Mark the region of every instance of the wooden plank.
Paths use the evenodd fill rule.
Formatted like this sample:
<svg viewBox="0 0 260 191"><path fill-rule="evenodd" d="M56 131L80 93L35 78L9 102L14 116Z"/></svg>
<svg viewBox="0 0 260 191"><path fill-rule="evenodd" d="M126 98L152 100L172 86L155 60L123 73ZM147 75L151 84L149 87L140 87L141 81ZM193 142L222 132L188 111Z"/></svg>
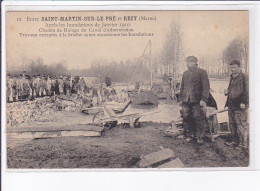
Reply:
<svg viewBox="0 0 260 191"><path fill-rule="evenodd" d="M178 157L177 159L175 159L171 161L161 165L156 168L184 168L184 164L182 162Z"/></svg>
<svg viewBox="0 0 260 191"><path fill-rule="evenodd" d="M101 132L91 131L56 131L52 131L50 132L26 132L12 133L8 133L8 135L10 138L17 139L29 139L44 138L48 138L65 137L78 137L82 136L87 137L99 137L101 136Z"/></svg>
<svg viewBox="0 0 260 191"><path fill-rule="evenodd" d="M91 125L77 124L79 125L75 125L59 126L42 126L38 127L36 126L16 128L7 128L7 133L11 133L26 132L45 132L62 131L87 131L102 132L104 129L104 127L97 126Z"/></svg>
<svg viewBox="0 0 260 191"><path fill-rule="evenodd" d="M103 108L101 107L95 107L91 108L84 108L80 111L86 114L93 115L97 113L98 112L103 112Z"/></svg>
<svg viewBox="0 0 260 191"><path fill-rule="evenodd" d="M208 119L209 117L217 114L220 113L227 111L229 110L227 109L217 110L211 107L207 107L207 111L206 116ZM208 109L209 108L211 109Z"/></svg>
<svg viewBox="0 0 260 191"><path fill-rule="evenodd" d="M141 116L140 114L136 113L137 114L122 115L116 115L118 116L108 118L102 119L103 122L107 122L120 120L124 120L130 123L130 120L134 119L135 122L137 118L138 120Z"/></svg>
<svg viewBox="0 0 260 191"><path fill-rule="evenodd" d="M208 121L208 125L210 129L211 134L212 133L216 133L220 131L220 126L218 122L217 116L215 115L213 115L207 119Z"/></svg>
<svg viewBox="0 0 260 191"><path fill-rule="evenodd" d="M231 134L231 131L228 131L224 132L218 132L218 133L213 135L214 138L216 138L220 136L226 136Z"/></svg>
<svg viewBox="0 0 260 191"><path fill-rule="evenodd" d="M145 168L162 161L167 160L171 158L174 158L175 157L174 152L170 149L166 148L168 149L163 149L159 151L152 153L149 154L142 157L141 158L139 165L141 168Z"/></svg>
<svg viewBox="0 0 260 191"><path fill-rule="evenodd" d="M115 119L128 118L134 116L139 117L143 116L139 113L131 113L133 114L128 114L118 115L112 116L109 118L104 118L103 120L111 119Z"/></svg>

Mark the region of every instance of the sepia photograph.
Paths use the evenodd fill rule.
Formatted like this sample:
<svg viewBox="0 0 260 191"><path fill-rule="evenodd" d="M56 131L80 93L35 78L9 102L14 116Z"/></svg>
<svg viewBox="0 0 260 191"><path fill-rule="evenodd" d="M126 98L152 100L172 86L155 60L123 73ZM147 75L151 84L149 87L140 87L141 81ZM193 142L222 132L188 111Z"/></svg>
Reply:
<svg viewBox="0 0 260 191"><path fill-rule="evenodd" d="M6 11L6 29L6 76L6 125L5 129L7 169L171 169L233 167L249 167L251 155L249 125L249 11L245 10L197 11L149 10L116 10L92 11Z"/></svg>

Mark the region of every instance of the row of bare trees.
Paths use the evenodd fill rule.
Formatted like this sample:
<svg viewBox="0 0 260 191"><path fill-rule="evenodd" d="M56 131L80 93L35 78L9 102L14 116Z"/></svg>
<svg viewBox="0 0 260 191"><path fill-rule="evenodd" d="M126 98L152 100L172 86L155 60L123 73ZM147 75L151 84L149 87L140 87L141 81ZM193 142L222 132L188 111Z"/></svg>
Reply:
<svg viewBox="0 0 260 191"><path fill-rule="evenodd" d="M27 60L27 62L26 62L19 66L20 65L11 68L7 68L7 73L11 74L12 75L18 75L22 73L24 71L26 71L26 74L31 76L36 75L47 75L51 76L68 75L70 74L70 72L65 66L65 64L67 63L63 62L54 63L50 65L45 64L43 59L42 58L38 58L34 60Z"/></svg>
<svg viewBox="0 0 260 191"><path fill-rule="evenodd" d="M248 58L249 54L248 49L248 39L246 38L237 38L233 40L232 40L226 48L219 54L214 57L213 56L209 57L204 57L200 58L200 63L201 67L207 70L208 74L212 77L225 77L229 75L229 63L233 60L239 60L241 63L241 67L243 72L248 73Z"/></svg>
<svg viewBox="0 0 260 191"><path fill-rule="evenodd" d="M142 64L138 63L141 61L138 59L134 59L132 60L128 60L124 62L122 61L119 62L113 61L110 62L106 60L97 60L92 62L92 66L88 69L75 70L71 70L71 74L73 75L86 76L92 77L103 76L107 76L107 75L111 77L112 81L117 82L129 82L135 72L135 77L134 81L137 82L145 82L150 79L149 78L149 69L147 65Z"/></svg>
<svg viewBox="0 0 260 191"><path fill-rule="evenodd" d="M200 67L204 68L208 73L210 77L227 77L229 74L229 63L233 60L239 60L241 63L242 71L248 73L248 62L249 54L248 45L249 45L247 36L246 38L238 37L231 41L225 49L220 53L218 53L214 56L204 56L199 58ZM160 55L160 59L156 67L163 71L160 75L169 75L169 76L183 73L186 68L184 59L185 59L184 53L182 45L182 38L183 38L180 25L178 21L174 20L167 35Z"/></svg>
<svg viewBox="0 0 260 191"><path fill-rule="evenodd" d="M248 73L248 65L249 51L249 47L248 38L237 38L235 39L229 43L228 47L223 51L223 58L225 63L229 63L233 60L235 59L241 61L241 66L243 71L247 73Z"/></svg>
<svg viewBox="0 0 260 191"><path fill-rule="evenodd" d="M51 64L51 65L44 63L44 60L42 58L38 58L34 60L28 60L21 65L7 69L7 73L13 75L17 75L22 74L23 71L26 71L26 74L31 76L36 75L62 76L66 75L73 76L89 77L110 76L114 82L129 82L135 72L135 77L134 82L145 82L149 80L149 68L147 65L140 63L142 61L139 59L135 59L124 61L126 62L120 61L121 62L102 60L96 60L92 62L92 66L87 69L75 69L67 70L65 62L60 62ZM138 65L138 70L137 68Z"/></svg>

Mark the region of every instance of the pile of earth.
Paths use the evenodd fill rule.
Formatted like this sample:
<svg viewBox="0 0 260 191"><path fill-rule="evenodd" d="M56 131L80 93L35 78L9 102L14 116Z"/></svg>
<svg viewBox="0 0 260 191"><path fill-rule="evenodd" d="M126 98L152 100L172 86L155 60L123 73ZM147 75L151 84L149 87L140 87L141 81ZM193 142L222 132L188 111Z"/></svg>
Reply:
<svg viewBox="0 0 260 191"><path fill-rule="evenodd" d="M36 98L35 100L29 101L23 101L19 102L7 103L7 111L6 109L7 115L7 126L9 127L13 127L18 126L21 124L26 124L34 122L38 122L51 121L55 119L61 110L72 111L74 111L81 107L81 100L77 98L75 97L77 96L52 96L54 97L50 97Z"/></svg>

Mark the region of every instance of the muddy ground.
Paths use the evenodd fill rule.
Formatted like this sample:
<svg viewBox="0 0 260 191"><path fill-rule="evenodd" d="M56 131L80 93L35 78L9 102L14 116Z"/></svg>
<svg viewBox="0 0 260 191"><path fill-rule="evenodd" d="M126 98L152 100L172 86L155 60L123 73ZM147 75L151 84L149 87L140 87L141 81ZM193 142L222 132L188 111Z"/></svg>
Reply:
<svg viewBox="0 0 260 191"><path fill-rule="evenodd" d="M8 168L43 168L47 169L54 168L130 168L134 167L140 156L159 150L159 146L172 149L185 165L185 167L243 167L248 166L249 160L248 154L240 150L238 150L224 144L225 138L218 137L215 143L207 141L202 145L198 145L184 140L166 136L164 130L170 125L155 123L141 123L140 128L127 128L122 125L113 128L106 131L102 137L74 137L54 138L25 141L15 144L11 140L7 145L7 160Z"/></svg>

